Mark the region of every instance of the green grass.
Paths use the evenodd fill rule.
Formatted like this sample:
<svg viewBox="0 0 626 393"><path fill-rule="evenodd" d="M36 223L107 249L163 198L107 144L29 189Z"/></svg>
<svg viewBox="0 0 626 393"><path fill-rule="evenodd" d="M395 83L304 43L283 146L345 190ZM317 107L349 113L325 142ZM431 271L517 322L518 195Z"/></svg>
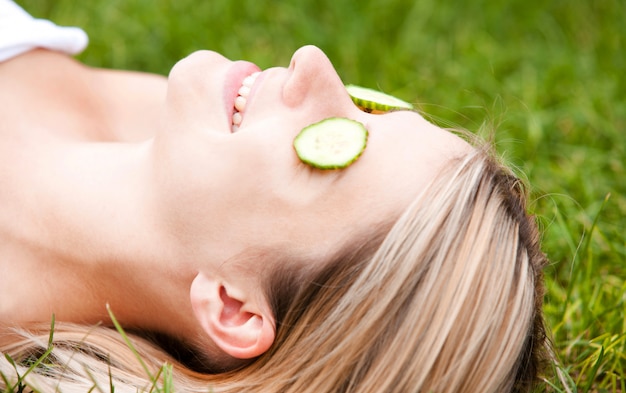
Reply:
<svg viewBox="0 0 626 393"><path fill-rule="evenodd" d="M547 269L546 317L554 335L558 355L579 392L626 392L626 294L626 192L625 171L626 79L622 75L626 69L626 3L622 0L568 1L512 0L508 1L394 0L302 0L291 2L270 2L259 0L122 0L76 2L72 0L28 0L19 2L37 16L53 18L58 23L85 27L91 38L90 48L79 57L90 65L166 73L177 60L197 49L214 49L233 59L249 59L264 67L287 64L294 49L305 44L316 44L330 56L344 82L379 88L414 103L439 125L477 130L484 125L495 127L498 150L527 177L533 188L532 208L544 229L544 248L553 263ZM553 379L547 391L562 391L562 386Z"/></svg>

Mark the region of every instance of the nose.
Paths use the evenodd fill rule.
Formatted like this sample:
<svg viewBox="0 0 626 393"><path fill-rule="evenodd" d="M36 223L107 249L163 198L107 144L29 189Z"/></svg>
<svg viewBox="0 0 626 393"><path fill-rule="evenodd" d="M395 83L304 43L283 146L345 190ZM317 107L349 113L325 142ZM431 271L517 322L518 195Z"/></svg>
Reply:
<svg viewBox="0 0 626 393"><path fill-rule="evenodd" d="M313 103L318 107L324 105L339 109L344 105L352 106L352 103L342 81L327 56L317 47L310 45L298 49L292 57L289 68L291 74L283 89L283 100L290 107L300 106L309 102Z"/></svg>

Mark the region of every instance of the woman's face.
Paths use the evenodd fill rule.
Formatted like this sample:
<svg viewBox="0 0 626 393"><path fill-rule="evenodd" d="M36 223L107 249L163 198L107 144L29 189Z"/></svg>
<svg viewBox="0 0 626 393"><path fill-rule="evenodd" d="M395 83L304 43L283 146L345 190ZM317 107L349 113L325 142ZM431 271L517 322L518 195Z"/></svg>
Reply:
<svg viewBox="0 0 626 393"><path fill-rule="evenodd" d="M245 78L261 70L251 63L231 61L214 52L197 52L179 62L170 72L165 114L160 131L154 141L155 189L160 209L175 235L196 253L213 252L214 257L224 260L248 249L278 249L314 257L335 250L355 233L396 217L427 184L448 160L469 148L461 139L432 125L415 112L399 111L381 115L365 113L354 105L329 60L318 48L307 46L296 51L288 68L270 68L243 83ZM343 170L317 170L299 161L292 144L294 138L303 127L329 117L346 117L363 123L369 131L368 145L359 160ZM251 89L242 91L245 99L237 98L240 87L251 83ZM219 255L215 255L215 244L219 244ZM233 115L238 126L233 129Z"/></svg>

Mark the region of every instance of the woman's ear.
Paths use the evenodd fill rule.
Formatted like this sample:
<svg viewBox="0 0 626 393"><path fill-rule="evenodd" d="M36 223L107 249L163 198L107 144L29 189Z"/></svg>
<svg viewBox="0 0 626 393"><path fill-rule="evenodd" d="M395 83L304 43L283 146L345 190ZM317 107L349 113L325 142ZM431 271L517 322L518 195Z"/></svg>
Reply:
<svg viewBox="0 0 626 393"><path fill-rule="evenodd" d="M275 323L268 304L263 297L252 293L246 293L252 287L238 288L208 277L200 272L193 281L190 292L191 303L196 317L199 323L215 344L230 356L241 359L247 359L259 356L268 350L275 340Z"/></svg>

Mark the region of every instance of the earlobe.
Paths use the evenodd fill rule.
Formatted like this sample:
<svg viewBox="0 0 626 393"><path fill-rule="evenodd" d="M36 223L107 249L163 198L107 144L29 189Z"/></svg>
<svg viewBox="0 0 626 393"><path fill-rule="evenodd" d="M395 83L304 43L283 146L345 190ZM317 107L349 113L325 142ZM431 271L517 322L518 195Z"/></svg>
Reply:
<svg viewBox="0 0 626 393"><path fill-rule="evenodd" d="M267 351L273 343L275 336L274 318L264 310L268 309L266 304L256 304L242 296L235 295L237 288L228 288L228 285L209 278L200 272L191 286L190 296L192 305L196 318L205 331L218 347L231 356L240 359L246 359L256 357Z"/></svg>

